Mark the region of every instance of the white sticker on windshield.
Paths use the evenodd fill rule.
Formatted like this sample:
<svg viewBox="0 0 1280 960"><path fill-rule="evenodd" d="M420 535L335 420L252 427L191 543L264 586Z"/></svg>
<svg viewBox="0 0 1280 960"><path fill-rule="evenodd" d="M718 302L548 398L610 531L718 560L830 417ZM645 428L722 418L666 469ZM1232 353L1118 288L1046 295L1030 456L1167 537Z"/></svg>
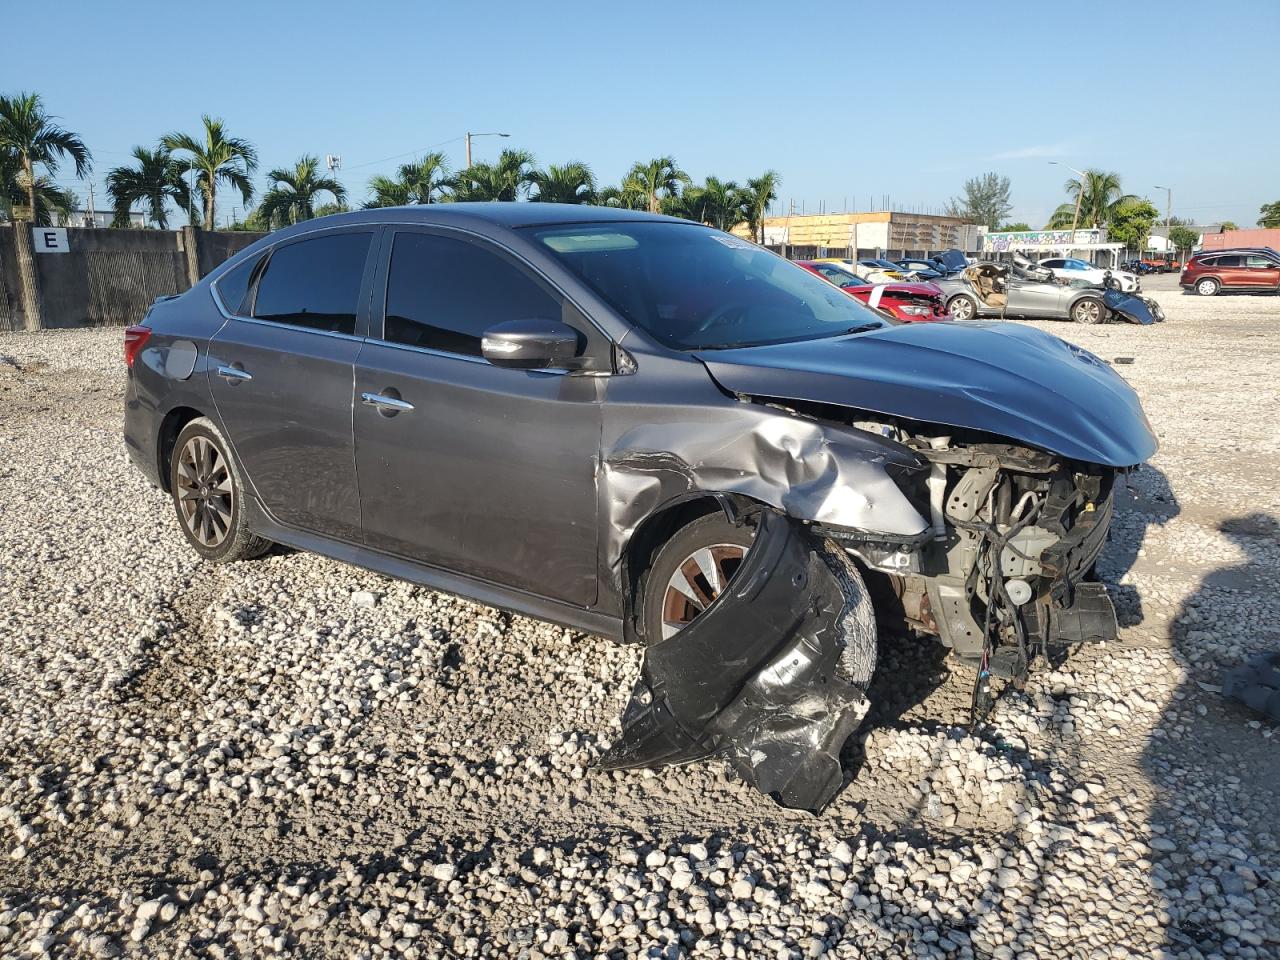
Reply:
<svg viewBox="0 0 1280 960"><path fill-rule="evenodd" d="M755 245L745 240L727 234L719 233L711 233L711 238L725 246L736 249L755 250Z"/></svg>

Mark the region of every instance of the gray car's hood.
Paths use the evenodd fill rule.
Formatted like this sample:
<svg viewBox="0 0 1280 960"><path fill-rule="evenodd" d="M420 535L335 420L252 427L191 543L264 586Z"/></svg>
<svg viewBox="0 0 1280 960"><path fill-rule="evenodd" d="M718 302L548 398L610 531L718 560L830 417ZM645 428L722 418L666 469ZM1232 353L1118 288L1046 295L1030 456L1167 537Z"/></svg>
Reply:
<svg viewBox="0 0 1280 960"><path fill-rule="evenodd" d="M921 421L987 432L1080 461L1119 467L1137 465L1155 454L1158 444L1134 390L1104 362L1084 350L1033 328L1007 323L943 322L894 326L859 335L698 353L720 386L734 393L833 404Z"/></svg>

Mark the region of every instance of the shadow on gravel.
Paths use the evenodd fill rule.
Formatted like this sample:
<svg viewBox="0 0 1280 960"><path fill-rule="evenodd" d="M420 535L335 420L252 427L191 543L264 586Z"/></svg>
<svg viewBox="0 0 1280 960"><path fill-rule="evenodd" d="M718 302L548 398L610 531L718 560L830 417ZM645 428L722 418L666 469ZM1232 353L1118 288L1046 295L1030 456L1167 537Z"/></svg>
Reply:
<svg viewBox="0 0 1280 960"><path fill-rule="evenodd" d="M876 670L867 692L871 705L864 721L843 747L840 757L846 787L855 780L865 763L865 742L873 731L884 728L902 729L910 725L927 725L926 721L905 722L904 717L931 697L950 677L950 665L947 648L935 640L892 635L881 632L879 636Z"/></svg>
<svg viewBox="0 0 1280 960"><path fill-rule="evenodd" d="M1264 955L1250 950L1276 947L1266 928L1275 924L1274 907L1258 911L1264 902L1275 900L1280 879L1275 813L1280 807L1280 765L1276 761L1274 740L1261 738L1253 726L1269 723L1239 704L1222 700L1217 694L1222 672L1262 648L1280 648L1280 634L1269 614L1280 587L1276 566L1280 550L1280 518L1259 512L1222 521L1217 528L1246 554L1242 563L1218 568L1205 575L1171 624L1169 637L1177 660L1186 672L1144 750L1141 763L1155 791L1151 817L1153 887L1162 892L1168 916L1164 931L1168 956Z"/></svg>
<svg viewBox="0 0 1280 960"><path fill-rule="evenodd" d="M1134 568L1150 527L1164 525L1180 514L1181 508L1166 476L1158 469L1146 463L1131 473L1116 489L1113 520L1108 542L1098 566L1100 578L1108 584L1120 627L1136 626L1145 620L1142 599L1134 585L1120 583L1121 579Z"/></svg>

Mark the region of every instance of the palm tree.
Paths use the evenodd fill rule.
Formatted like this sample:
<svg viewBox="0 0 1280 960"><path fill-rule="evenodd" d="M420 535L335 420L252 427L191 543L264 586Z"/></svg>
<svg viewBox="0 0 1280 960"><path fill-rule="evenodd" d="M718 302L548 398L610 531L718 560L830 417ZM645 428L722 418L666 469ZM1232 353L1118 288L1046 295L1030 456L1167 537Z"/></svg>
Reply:
<svg viewBox="0 0 1280 960"><path fill-rule="evenodd" d="M257 208L261 218L273 226L282 226L308 220L314 217L317 194L324 192L330 193L338 204L344 203L346 196L345 188L337 179L318 175L319 159L311 155L303 155L292 170L280 168L271 170L267 175L272 184Z"/></svg>
<svg viewBox="0 0 1280 960"><path fill-rule="evenodd" d="M399 166L396 179L380 175L370 179L369 188L374 192L374 199L365 204L366 207L381 207L438 202L447 188L449 174L444 153L434 152L425 155L421 160Z"/></svg>
<svg viewBox="0 0 1280 960"><path fill-rule="evenodd" d="M647 163L641 162L635 163L624 179L623 190L631 190L645 196L647 209L651 212L656 213L661 211L661 197L678 195L681 187L691 183L691 178L676 166L675 160L668 156L653 159Z"/></svg>
<svg viewBox="0 0 1280 960"><path fill-rule="evenodd" d="M55 118L45 113L39 94L20 93L12 97L0 96L0 151L8 152L17 160L20 169L16 177L18 184L25 193L25 202L35 217L39 192L50 197L50 187L55 192L60 192L47 177L38 177L35 168L40 164L48 176L56 173L61 158L68 156L74 161L77 177L84 177L90 168L91 154L79 137L54 123Z"/></svg>
<svg viewBox="0 0 1280 960"><path fill-rule="evenodd" d="M112 226L127 226L129 213L134 204L141 203L146 206L151 221L160 229L168 228L166 201L171 199L181 209L188 208L190 197L188 185L183 178L181 165L163 145L153 151L137 145L131 153L137 162L137 167L118 166L107 173L107 189L114 205L115 215Z"/></svg>
<svg viewBox="0 0 1280 960"><path fill-rule="evenodd" d="M712 176L708 176L703 189L704 208L702 220L724 231L728 231L746 218L744 197L738 185L733 181L723 182Z"/></svg>
<svg viewBox="0 0 1280 960"><path fill-rule="evenodd" d="M534 170L530 176L535 192L532 199L542 202L581 204L595 202L596 192L596 183L594 175L586 164L574 161L563 165L549 165L546 170Z"/></svg>
<svg viewBox="0 0 1280 960"><path fill-rule="evenodd" d="M1064 188L1071 200L1061 205L1054 211L1048 226L1055 229L1070 227L1073 222L1083 225L1088 224L1096 228L1108 224L1121 206L1140 200L1135 195L1123 193L1118 173L1089 169L1084 171L1083 186L1080 179L1073 178L1066 181ZM1076 213L1077 197L1079 201L1079 216L1077 222Z"/></svg>
<svg viewBox="0 0 1280 960"><path fill-rule="evenodd" d="M502 151L496 164L478 163L460 172L451 179L452 199L463 201L517 201L532 182L532 165L535 157L527 151L506 149Z"/></svg>
<svg viewBox="0 0 1280 960"><path fill-rule="evenodd" d="M777 191L781 183L781 178L776 171L768 170L759 177L748 179L743 195L745 210L745 217L753 238L764 244L764 221L768 207L777 197Z"/></svg>
<svg viewBox="0 0 1280 960"><path fill-rule="evenodd" d="M249 178L257 167L256 149L245 139L226 136L222 119L215 119L206 114L201 117L204 130L203 142L188 134L170 133L162 138L161 143L167 150L187 152L190 156L179 161L182 172L196 171L196 187L204 200L204 224L211 230L215 222L217 188L219 183L225 183L239 191L246 206L253 197L253 188Z"/></svg>
<svg viewBox="0 0 1280 960"><path fill-rule="evenodd" d="M680 193L662 197L660 202L661 212L665 215L684 218L699 223L708 223L708 196L704 187L689 184ZM645 209L647 205L646 199L641 195L638 209Z"/></svg>
<svg viewBox="0 0 1280 960"><path fill-rule="evenodd" d="M76 207L78 199L72 191L59 188L53 181L40 174L33 182L35 204L31 215L33 225L42 226L52 223L52 213L56 211L66 219ZM0 149L0 210L10 216L13 206L30 205L30 193L22 173L22 164L16 152Z"/></svg>
<svg viewBox="0 0 1280 960"><path fill-rule="evenodd" d="M633 184L625 183L621 186L606 186L597 192L596 202L600 205L626 209L642 210L647 208L647 199Z"/></svg>

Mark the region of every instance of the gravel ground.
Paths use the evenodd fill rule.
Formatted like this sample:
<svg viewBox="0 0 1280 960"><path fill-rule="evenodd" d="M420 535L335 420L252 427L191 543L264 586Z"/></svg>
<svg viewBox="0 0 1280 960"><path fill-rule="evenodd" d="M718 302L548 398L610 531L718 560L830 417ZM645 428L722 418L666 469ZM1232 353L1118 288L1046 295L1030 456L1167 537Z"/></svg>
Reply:
<svg viewBox="0 0 1280 960"><path fill-rule="evenodd" d="M639 652L292 551L229 567L204 566L182 543L167 500L128 466L119 433L123 379L119 330L0 335L0 808L0 956L396 956L1033 957L1274 957L1280 949L1280 761L1275 727L1218 696L1221 670L1280 643L1280 500L1274 478L1280 463L1279 298L1182 296L1167 278L1151 282L1170 319L1160 327L1040 325L1113 361L1141 393L1163 449L1130 480L1102 566L1124 622L1121 643L1087 649L999 700L990 729L971 737L963 730L972 675L950 665L937 645L883 639L871 718L847 753L851 783L820 819L779 809L711 763L660 772L600 773L590 763L608 743L639 667Z"/></svg>

